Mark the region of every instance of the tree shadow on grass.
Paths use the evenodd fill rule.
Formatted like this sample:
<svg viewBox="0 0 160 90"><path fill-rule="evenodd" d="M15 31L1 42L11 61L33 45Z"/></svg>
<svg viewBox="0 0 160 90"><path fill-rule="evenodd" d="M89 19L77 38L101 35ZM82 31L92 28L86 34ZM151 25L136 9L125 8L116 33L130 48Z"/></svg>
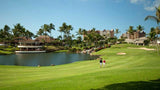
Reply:
<svg viewBox="0 0 160 90"><path fill-rule="evenodd" d="M93 90L160 90L160 79L156 79L158 80L145 81L131 82L122 83L112 84L101 88L95 89L90 89Z"/></svg>

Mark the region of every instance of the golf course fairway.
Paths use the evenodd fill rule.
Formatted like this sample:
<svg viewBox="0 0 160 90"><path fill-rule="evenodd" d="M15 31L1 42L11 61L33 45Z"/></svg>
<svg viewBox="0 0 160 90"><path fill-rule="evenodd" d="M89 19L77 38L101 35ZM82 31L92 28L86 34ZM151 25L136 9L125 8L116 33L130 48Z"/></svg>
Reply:
<svg viewBox="0 0 160 90"><path fill-rule="evenodd" d="M131 90L131 89L135 90L139 90L143 89L148 90L155 89L160 90L160 55L158 56L157 52L153 50L149 50L137 49L140 47L134 47L134 45L122 44L113 46L110 48L103 49L97 52L93 53L95 55L101 55L100 57L106 60L106 64L105 68L100 68L99 64L99 60L92 60L76 62L69 64L60 65L54 66L34 67L20 66L14 66L0 65L0 90L97 90L95 89L102 90ZM117 53L126 53L123 55L117 55Z"/></svg>

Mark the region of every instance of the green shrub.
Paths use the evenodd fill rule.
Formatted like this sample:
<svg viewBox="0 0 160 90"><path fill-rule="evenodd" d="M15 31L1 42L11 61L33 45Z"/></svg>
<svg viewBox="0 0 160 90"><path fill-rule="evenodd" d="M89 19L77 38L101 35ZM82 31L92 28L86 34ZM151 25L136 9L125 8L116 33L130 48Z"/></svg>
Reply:
<svg viewBox="0 0 160 90"><path fill-rule="evenodd" d="M100 50L96 49L94 51L96 52Z"/></svg>
<svg viewBox="0 0 160 90"><path fill-rule="evenodd" d="M149 40L145 40L144 43L145 45L149 45L150 40L149 42Z"/></svg>
<svg viewBox="0 0 160 90"><path fill-rule="evenodd" d="M69 52L76 52L78 50L75 48L71 48L70 47Z"/></svg>

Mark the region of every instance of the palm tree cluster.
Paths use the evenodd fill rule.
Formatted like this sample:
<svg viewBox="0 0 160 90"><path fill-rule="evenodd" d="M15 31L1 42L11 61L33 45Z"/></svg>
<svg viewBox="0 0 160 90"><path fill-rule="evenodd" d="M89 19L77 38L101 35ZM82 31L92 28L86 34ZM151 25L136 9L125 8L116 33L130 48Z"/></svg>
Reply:
<svg viewBox="0 0 160 90"><path fill-rule="evenodd" d="M77 39L80 40L82 39L81 36L83 36L83 40L85 42L82 42L83 46L93 46L91 45L97 46L101 44L102 44L102 42L104 39L104 37L99 34L98 31L97 32L95 28L93 28L89 31L84 30L86 29L79 28L79 32L78 30L77 34L78 35Z"/></svg>
<svg viewBox="0 0 160 90"><path fill-rule="evenodd" d="M153 26L150 30L150 34L149 32L148 37L150 41L154 41L158 38L158 34L160 34L160 30L159 27L154 28Z"/></svg>
<svg viewBox="0 0 160 90"><path fill-rule="evenodd" d="M75 36L71 35L70 36L72 29L73 31L73 29L72 25L68 25L64 22L61 27L59 27L60 30L59 31L65 35L61 36L63 35L60 36L63 37L64 40L71 40L71 38ZM61 39L62 41L62 38Z"/></svg>
<svg viewBox="0 0 160 90"><path fill-rule="evenodd" d="M73 39L75 35L71 35L71 32L73 29L72 25L67 25L65 22L61 25L63 26L60 26L58 31L61 32L61 35L59 36L58 37L54 42L55 43L59 43L59 45L65 46L69 47L77 45L80 46L101 46L105 44L106 40L107 39L99 34L101 33L95 30L97 29L93 28L91 30L87 31L86 30L86 29L79 28L79 29L77 33L77 39ZM36 35L35 35L31 32L25 28L19 23L13 26L15 27L12 29L10 29L10 27L6 25L5 25L3 29L0 29L0 41L2 42L6 42L6 40L13 41L11 40L15 40L13 39L19 37L24 37L31 38L41 36L39 35L50 36L51 38L51 33L54 29L55 31L55 25L51 23L49 24L45 24L41 26L39 30L38 30ZM117 28L116 33L117 35L119 32ZM82 37L83 35L83 39L82 41ZM44 43L48 43L46 42L44 41Z"/></svg>
<svg viewBox="0 0 160 90"><path fill-rule="evenodd" d="M48 33L51 34L51 30L55 30L55 25L51 23L49 25L47 24L42 25L38 32L37 31L37 35L48 35Z"/></svg>
<svg viewBox="0 0 160 90"><path fill-rule="evenodd" d="M61 42L62 40L63 39L63 41L66 43L64 44L70 47L71 47L72 43L72 39L74 36L75 35L71 35L71 32L73 29L72 25L68 25L64 22L62 25L62 26L59 27L59 32L61 32L61 35L57 38L61 39ZM63 32L63 36L62 34ZM64 42L62 42L62 43L63 43ZM63 38L62 38L62 37L63 37Z"/></svg>
<svg viewBox="0 0 160 90"><path fill-rule="evenodd" d="M160 34L160 30L158 25L156 28L154 28L152 27L150 31L149 36L150 41L154 41L157 45L156 44L157 48L157 52L159 56L159 45L158 47L159 44L157 42L158 38L158 34ZM145 16L145 21L149 19L156 21L159 26L160 20L160 4L158 8L156 7L155 6L156 10L156 16L150 16L150 15L146 17Z"/></svg>
<svg viewBox="0 0 160 90"><path fill-rule="evenodd" d="M12 36L10 28L8 25L5 25L3 29L0 29L0 41L3 41L12 39Z"/></svg>
<svg viewBox="0 0 160 90"><path fill-rule="evenodd" d="M28 30L26 30L22 25L21 27L20 23L17 24L13 26L15 27L12 29L13 35L13 37L24 37L31 38L35 35L33 33Z"/></svg>
<svg viewBox="0 0 160 90"><path fill-rule="evenodd" d="M151 19L149 20L153 20L156 21L159 26L160 20L160 5L159 7L155 7L156 9L156 16L150 16L150 15L146 17L145 16L145 21ZM160 34L160 30L158 25L156 28L152 27L149 34L149 39L152 40L156 40L154 39L158 38L158 34Z"/></svg>
<svg viewBox="0 0 160 90"><path fill-rule="evenodd" d="M18 23L19 24L14 25L14 29L13 27L12 31L8 25L5 25L3 29L0 29L0 41L5 42L7 41L5 40L9 41L12 41L14 38L19 37L24 37L31 38L35 35L33 33L28 30L27 30L22 26Z"/></svg>
<svg viewBox="0 0 160 90"><path fill-rule="evenodd" d="M135 30L133 26L129 26L128 30L127 31L130 35L130 39L132 35L133 37L134 34L134 32L139 32L144 30L144 27L140 25L138 26L137 27ZM135 38L133 38L133 39L134 39Z"/></svg>

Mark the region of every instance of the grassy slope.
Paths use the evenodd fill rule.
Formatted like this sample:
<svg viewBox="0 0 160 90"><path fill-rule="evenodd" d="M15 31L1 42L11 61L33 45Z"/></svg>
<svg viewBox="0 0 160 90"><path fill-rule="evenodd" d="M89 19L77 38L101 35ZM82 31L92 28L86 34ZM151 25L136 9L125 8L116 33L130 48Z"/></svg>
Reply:
<svg viewBox="0 0 160 90"><path fill-rule="evenodd" d="M0 46L0 55L6 55L13 54L15 50L18 50L18 48L10 47L12 46L7 47L3 46Z"/></svg>
<svg viewBox="0 0 160 90"><path fill-rule="evenodd" d="M4 51L0 50L0 55L6 55L13 54L13 52L9 51Z"/></svg>
<svg viewBox="0 0 160 90"><path fill-rule="evenodd" d="M116 87L116 89L121 88L129 83L129 82L134 81L138 83L141 81L145 81L154 80L160 79L160 56L156 56L158 55L153 51L149 51L133 49L125 49L128 47L119 45L117 46L112 48L108 48L95 53L96 54L102 55L101 57L107 60L106 68L99 68L99 61L97 60L87 61L77 62L70 64L56 66L42 67L34 67L12 66L0 66L0 89L25 89L29 90L34 89L48 89L52 90L61 89L70 89L74 90L81 89L79 90L90 89L98 89L96 88L103 89L111 89ZM126 55L118 56L115 54L119 52L123 52L127 53ZM142 86L144 86L140 84L133 86L139 88L139 86L140 85ZM124 83L125 85L121 84L120 85L117 83ZM141 87L141 89L145 89L145 87ZM149 89L153 89L153 86L152 88ZM151 85L153 84L148 84ZM113 85L114 87L111 86Z"/></svg>

